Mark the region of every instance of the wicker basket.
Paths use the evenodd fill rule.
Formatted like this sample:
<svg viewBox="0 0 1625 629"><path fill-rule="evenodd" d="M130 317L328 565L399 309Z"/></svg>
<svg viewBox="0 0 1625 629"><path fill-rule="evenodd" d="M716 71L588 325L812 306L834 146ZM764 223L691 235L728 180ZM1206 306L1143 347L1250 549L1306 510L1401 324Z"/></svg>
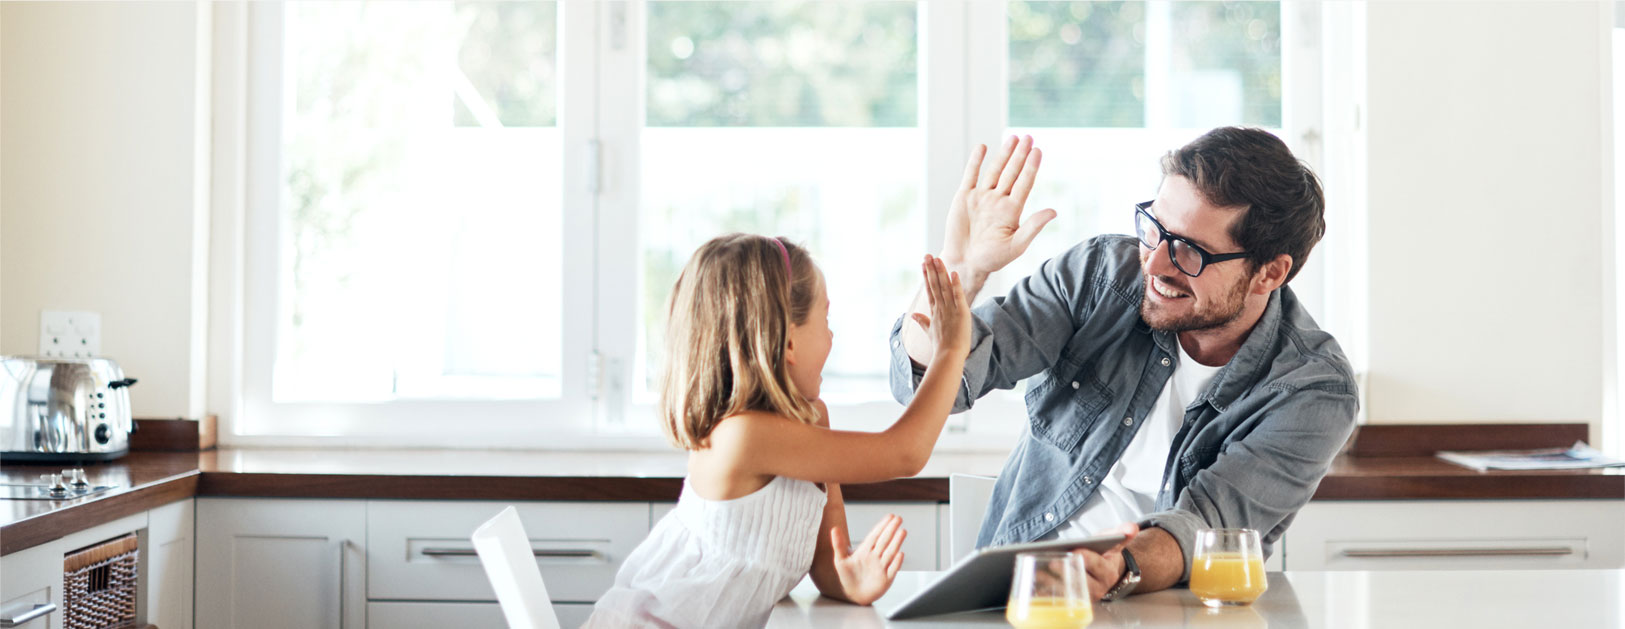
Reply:
<svg viewBox="0 0 1625 629"><path fill-rule="evenodd" d="M135 627L138 571L138 541L136 535L131 534L68 554L64 561L64 611L62 615L64 629L122 629Z"/></svg>

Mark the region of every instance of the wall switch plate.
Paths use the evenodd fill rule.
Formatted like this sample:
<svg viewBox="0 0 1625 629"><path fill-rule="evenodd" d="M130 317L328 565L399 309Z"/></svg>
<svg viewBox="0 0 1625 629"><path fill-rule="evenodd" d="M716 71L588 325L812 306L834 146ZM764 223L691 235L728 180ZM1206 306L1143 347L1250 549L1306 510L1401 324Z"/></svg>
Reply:
<svg viewBox="0 0 1625 629"><path fill-rule="evenodd" d="M101 321L99 313L78 311L42 311L39 355L48 358L90 358L100 354L100 335Z"/></svg>

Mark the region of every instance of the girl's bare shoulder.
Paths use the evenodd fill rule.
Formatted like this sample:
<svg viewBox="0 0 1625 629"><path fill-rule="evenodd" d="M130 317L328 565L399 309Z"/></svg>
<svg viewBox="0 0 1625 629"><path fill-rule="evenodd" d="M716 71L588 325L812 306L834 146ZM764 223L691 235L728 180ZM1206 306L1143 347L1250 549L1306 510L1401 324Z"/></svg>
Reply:
<svg viewBox="0 0 1625 629"><path fill-rule="evenodd" d="M725 417L713 427L710 438L712 448L718 447L720 442L736 442L773 433L791 424L799 423L792 419L776 413L751 410Z"/></svg>

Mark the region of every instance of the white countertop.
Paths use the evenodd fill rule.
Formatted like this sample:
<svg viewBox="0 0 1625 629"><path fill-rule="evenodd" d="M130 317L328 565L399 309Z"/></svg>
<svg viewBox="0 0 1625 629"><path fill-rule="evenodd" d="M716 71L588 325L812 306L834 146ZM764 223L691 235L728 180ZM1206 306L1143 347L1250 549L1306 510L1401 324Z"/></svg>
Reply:
<svg viewBox="0 0 1625 629"><path fill-rule="evenodd" d="M1343 629L1548 627L1577 628L1625 628L1625 570L1303 572L1270 573L1268 590L1253 606L1218 610L1205 609L1186 588L1132 596L1117 603L1097 603L1091 629L1127 627L1156 628L1196 627L1289 629L1307 627ZM807 579L773 609L768 628L837 627L848 629L895 627L915 629L974 626L1007 626L1002 611L942 616L905 621L885 621L882 615L941 573L907 572L900 574L892 589L873 607L854 606L821 598Z"/></svg>

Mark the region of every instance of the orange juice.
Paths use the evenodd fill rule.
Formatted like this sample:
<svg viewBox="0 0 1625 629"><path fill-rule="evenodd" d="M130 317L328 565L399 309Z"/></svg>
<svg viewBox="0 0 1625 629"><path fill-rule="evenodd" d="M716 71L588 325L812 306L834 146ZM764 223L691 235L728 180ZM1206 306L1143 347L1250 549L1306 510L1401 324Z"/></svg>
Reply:
<svg viewBox="0 0 1625 629"><path fill-rule="evenodd" d="M1189 584L1191 592L1206 604L1248 604L1257 599L1266 589L1267 585L1262 558L1256 555L1228 552L1197 555L1192 565Z"/></svg>
<svg viewBox="0 0 1625 629"><path fill-rule="evenodd" d="M1068 629L1086 627L1092 620L1092 609L1088 601L1067 599L1062 597L1034 597L1025 602L1017 602L1008 607L1006 615L1007 621L1018 629Z"/></svg>

